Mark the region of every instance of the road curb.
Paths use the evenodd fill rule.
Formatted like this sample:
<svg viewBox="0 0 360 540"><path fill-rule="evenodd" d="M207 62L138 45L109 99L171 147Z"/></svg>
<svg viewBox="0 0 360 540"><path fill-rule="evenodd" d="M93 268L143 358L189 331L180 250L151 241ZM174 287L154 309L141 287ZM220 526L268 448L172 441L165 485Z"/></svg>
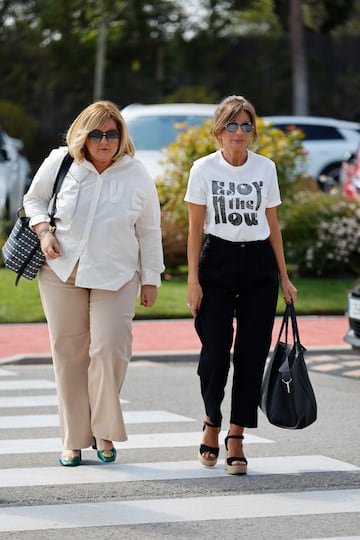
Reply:
<svg viewBox="0 0 360 540"><path fill-rule="evenodd" d="M139 361L151 361L155 362L165 361L172 362L197 361L199 356L199 351L178 351L147 351L134 353L130 362ZM16 364L27 365L31 365L52 364L52 357L48 354L22 354L0 359L0 366L5 365L12 365ZM317 346L306 348L305 359L307 354L319 355L331 352L345 353L352 350L351 346L341 345L336 346Z"/></svg>

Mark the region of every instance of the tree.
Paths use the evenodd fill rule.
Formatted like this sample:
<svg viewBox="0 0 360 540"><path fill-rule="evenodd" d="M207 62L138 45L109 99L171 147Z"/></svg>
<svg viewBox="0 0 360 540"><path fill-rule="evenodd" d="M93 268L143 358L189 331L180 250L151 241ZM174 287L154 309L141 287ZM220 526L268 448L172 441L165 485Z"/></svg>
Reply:
<svg viewBox="0 0 360 540"><path fill-rule="evenodd" d="M295 115L306 115L309 113L308 104L308 84L306 60L306 49L304 37L303 22L301 0L290 0L290 28L291 44L292 70L292 83L293 99L293 110Z"/></svg>
<svg viewBox="0 0 360 540"><path fill-rule="evenodd" d="M96 101L104 97L105 66L106 62L106 44L108 29L112 21L114 21L127 6L127 2L123 0L118 0L115 3L111 0L97 0L97 4L96 8L98 21L97 38L95 63L93 99Z"/></svg>

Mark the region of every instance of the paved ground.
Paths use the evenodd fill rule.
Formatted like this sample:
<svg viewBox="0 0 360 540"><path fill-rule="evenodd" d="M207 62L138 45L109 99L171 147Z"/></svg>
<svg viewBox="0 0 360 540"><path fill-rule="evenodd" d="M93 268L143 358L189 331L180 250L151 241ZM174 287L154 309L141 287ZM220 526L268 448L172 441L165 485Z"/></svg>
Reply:
<svg viewBox="0 0 360 540"><path fill-rule="evenodd" d="M223 540L315 540L359 540L360 492L360 424L358 420L360 405L359 379L310 371L318 403L318 420L305 430L286 430L270 425L260 410L257 430L245 430L245 450L249 463L247 477L228 475L224 469L224 445L230 408L231 391L227 392L223 405L224 420L220 438L220 457L215 468L202 467L197 460L202 426L203 412L195 361L172 361L171 357L155 356L151 359L137 359L130 364L121 395L129 441L115 443L118 450L117 463L101 464L92 448L84 449L82 466L70 470L58 464L61 445L54 374L51 364L32 364L15 363L0 367L0 540L13 540L208 540L219 537ZM308 352L309 361L336 363L343 354L341 350L334 352Z"/></svg>
<svg viewBox="0 0 360 540"><path fill-rule="evenodd" d="M244 540L336 540L359 540L360 491L359 432L358 412L359 408L360 354L342 340L348 328L346 317L298 317L301 340L307 350L306 359L318 404L318 420L306 430L282 430L269 424L263 414L259 412L259 428L246 433L246 454L250 462L247 477L232 477L226 474L223 467L225 427L220 436L221 453L218 465L211 470L199 466L196 457L201 436L202 412L195 364L199 350L199 342L191 320L134 322L134 361L130 365L122 393L123 407L129 440L118 444L118 462L110 465L100 463L91 449L84 450L82 466L70 471L57 465L61 446L55 384L46 325L0 325L0 540L89 540L126 538L130 540L173 538L181 540L214 538L214 530L219 530L223 540L232 539L240 534ZM229 417L230 391L224 401L224 419ZM275 342L281 320L277 318L273 334Z"/></svg>

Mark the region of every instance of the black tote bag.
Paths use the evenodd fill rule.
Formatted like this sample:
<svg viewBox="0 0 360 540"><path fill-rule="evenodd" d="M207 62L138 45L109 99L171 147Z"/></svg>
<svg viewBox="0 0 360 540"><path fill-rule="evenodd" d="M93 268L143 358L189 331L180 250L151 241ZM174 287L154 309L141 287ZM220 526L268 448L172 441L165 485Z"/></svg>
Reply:
<svg viewBox="0 0 360 540"><path fill-rule="evenodd" d="M304 358L305 349L300 342L299 334L294 305L290 303L286 307L278 338L269 362L265 370L261 389L260 406L270 423L280 428L295 429L302 429L312 424L317 418L317 403ZM288 343L289 320L291 322L292 332L292 344ZM285 329L285 341L280 340Z"/></svg>

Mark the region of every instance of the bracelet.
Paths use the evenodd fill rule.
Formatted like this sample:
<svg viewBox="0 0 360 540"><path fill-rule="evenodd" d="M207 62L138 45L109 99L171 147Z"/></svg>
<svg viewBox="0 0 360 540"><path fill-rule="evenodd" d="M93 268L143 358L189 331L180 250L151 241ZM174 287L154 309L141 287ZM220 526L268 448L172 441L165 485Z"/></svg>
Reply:
<svg viewBox="0 0 360 540"><path fill-rule="evenodd" d="M38 239L40 239L44 237L45 235L50 234L54 234L56 227L49 225L48 229L46 229L42 231L37 235Z"/></svg>

